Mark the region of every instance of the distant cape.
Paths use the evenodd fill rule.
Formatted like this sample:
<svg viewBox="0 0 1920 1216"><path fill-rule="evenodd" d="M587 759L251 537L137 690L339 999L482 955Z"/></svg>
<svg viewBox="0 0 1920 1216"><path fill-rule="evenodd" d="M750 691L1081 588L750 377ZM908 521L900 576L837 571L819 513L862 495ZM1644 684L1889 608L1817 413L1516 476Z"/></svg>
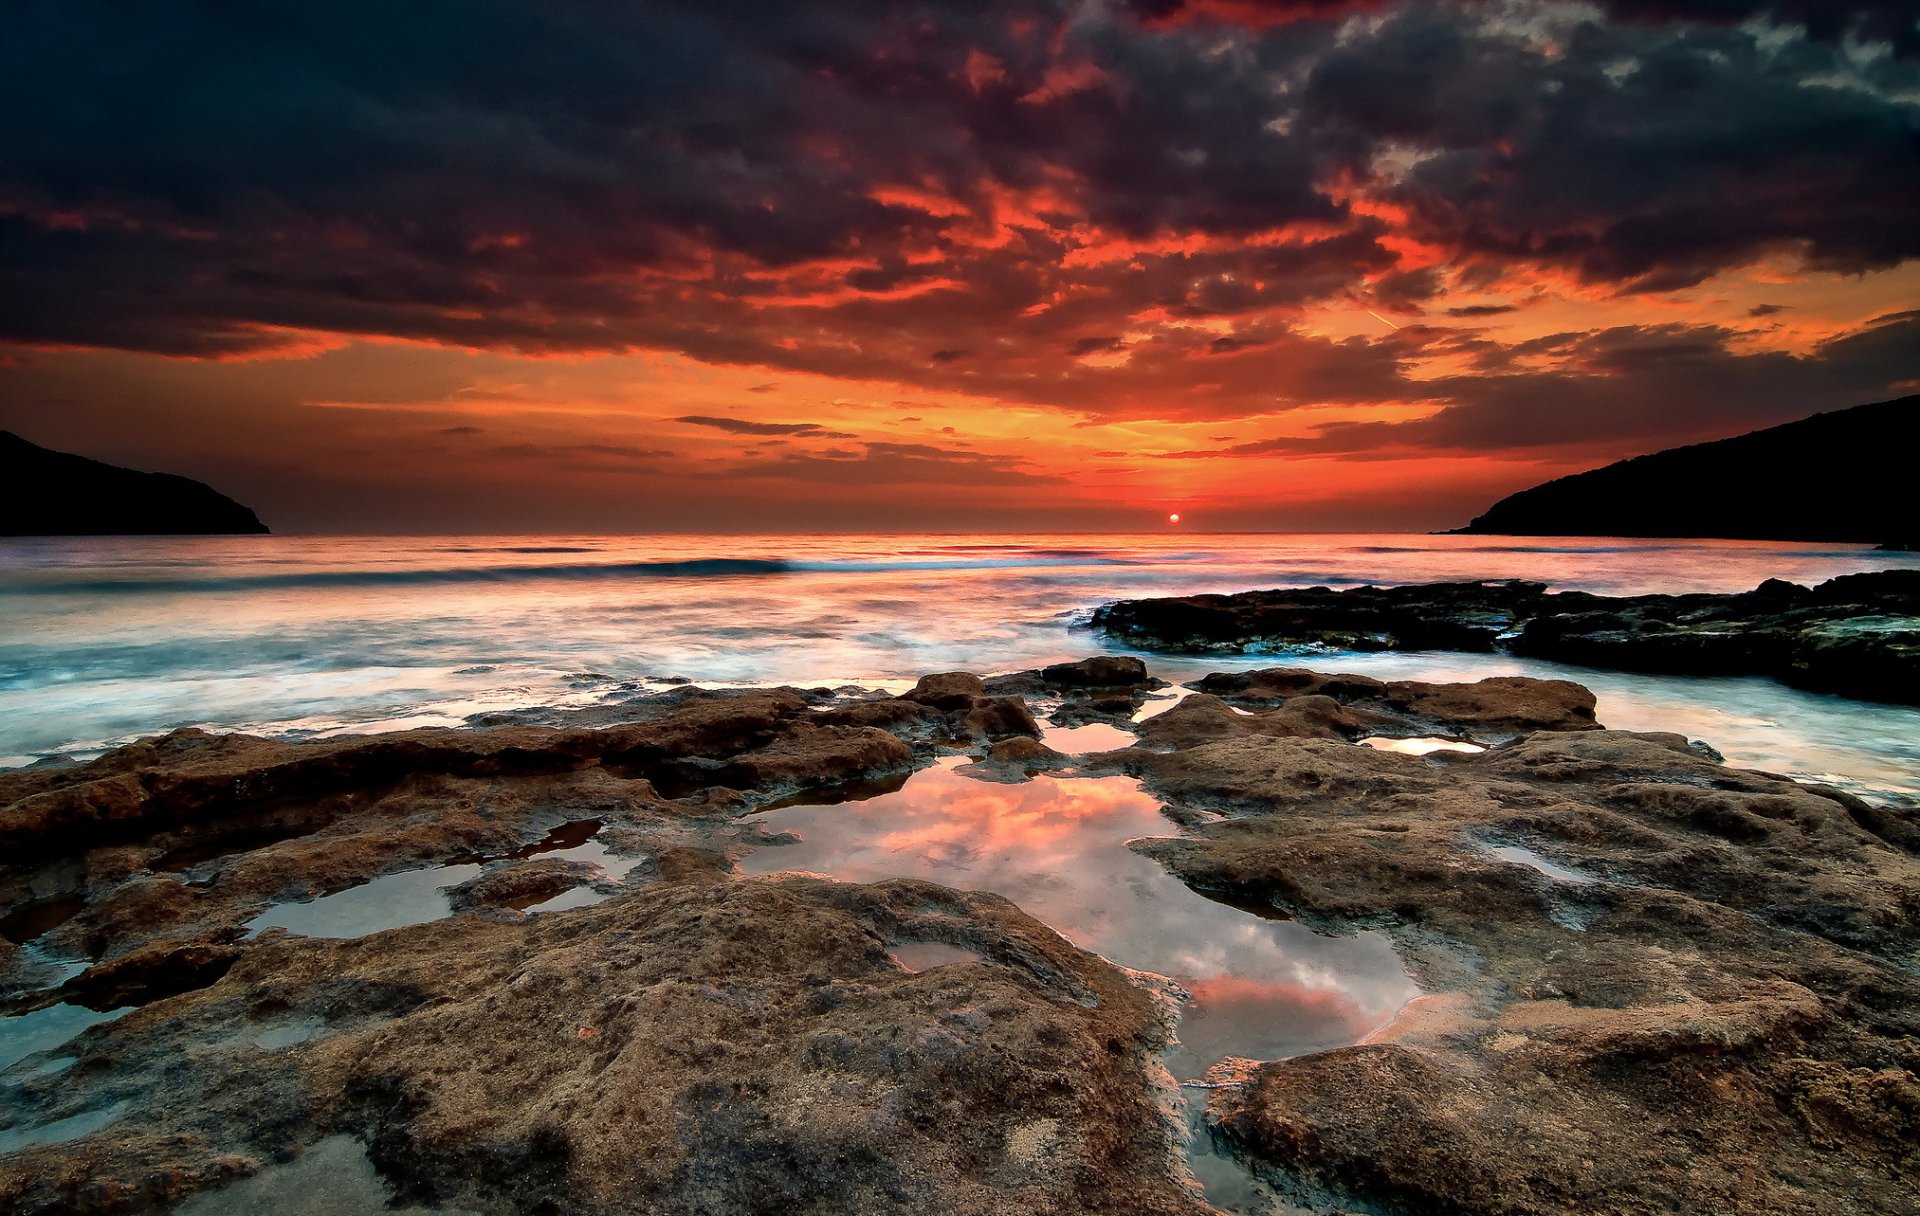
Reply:
<svg viewBox="0 0 1920 1216"><path fill-rule="evenodd" d="M11 433L0 430L0 536L28 536L220 534L263 534L269 531L253 511L200 482L175 474L142 472L43 448Z"/></svg>
<svg viewBox="0 0 1920 1216"><path fill-rule="evenodd" d="M1456 534L1677 537L1872 543L1905 550L1920 543L1920 394L1831 412L1727 439L1674 448L1543 483L1500 500Z"/></svg>

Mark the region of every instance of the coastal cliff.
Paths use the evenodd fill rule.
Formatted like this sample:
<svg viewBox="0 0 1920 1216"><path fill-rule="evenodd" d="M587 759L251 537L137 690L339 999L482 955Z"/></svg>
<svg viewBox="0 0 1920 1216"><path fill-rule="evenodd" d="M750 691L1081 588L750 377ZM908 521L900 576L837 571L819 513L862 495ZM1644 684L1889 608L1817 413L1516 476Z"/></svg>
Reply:
<svg viewBox="0 0 1920 1216"><path fill-rule="evenodd" d="M175 474L142 472L40 447L10 432L0 431L0 536L264 534L269 531L252 510L200 482Z"/></svg>
<svg viewBox="0 0 1920 1216"><path fill-rule="evenodd" d="M1669 449L1543 483L1500 500L1456 534L1668 537L1863 542L1904 549L1920 543L1920 508L1907 482L1916 441L1920 441L1920 394L1826 413L1727 439Z"/></svg>

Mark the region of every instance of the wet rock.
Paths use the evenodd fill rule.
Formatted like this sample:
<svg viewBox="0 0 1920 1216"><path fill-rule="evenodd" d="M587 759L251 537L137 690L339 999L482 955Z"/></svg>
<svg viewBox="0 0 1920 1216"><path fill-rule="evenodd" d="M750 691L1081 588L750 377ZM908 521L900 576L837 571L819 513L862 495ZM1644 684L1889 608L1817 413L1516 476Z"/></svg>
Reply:
<svg viewBox="0 0 1920 1216"><path fill-rule="evenodd" d="M1024 700L1017 697L979 697L958 723L958 733L969 739L994 741L1019 736L1039 738L1041 730Z"/></svg>
<svg viewBox="0 0 1920 1216"><path fill-rule="evenodd" d="M994 743L983 757L959 770L967 775L994 781L1021 781L1037 773L1065 767L1070 763L1070 758L1036 739L1024 736L1015 736Z"/></svg>
<svg viewBox="0 0 1920 1216"><path fill-rule="evenodd" d="M1145 664L1141 659L1131 656L1098 655L1078 661L1052 664L1041 669L1040 674L1046 685L1059 688L1131 689L1157 686L1149 679Z"/></svg>
<svg viewBox="0 0 1920 1216"><path fill-rule="evenodd" d="M1103 759L1136 773L1183 814L1187 835L1134 843L1199 888L1250 906L1271 906L1332 933L1363 926L1387 929L1430 992L1370 1043L1252 1067L1244 1085L1215 1091L1209 1114L1222 1136L1284 1190L1318 1209L1530 1213L1581 1211L1904 1212L1920 1179L1910 1145L1920 1091L1920 989L1909 964L1920 917L1920 859L1910 834L1920 811L1867 807L1839 792L1724 767L1674 735L1589 730L1537 733L1479 754L1414 758L1333 741L1240 734L1177 751L1116 753Z"/></svg>
<svg viewBox="0 0 1920 1216"><path fill-rule="evenodd" d="M96 1131L0 1156L0 1208L25 1212L149 1212L270 1168L329 1138L352 1137L398 1205L481 1211L1203 1212L1178 1175L1155 1062L1167 1035L1158 998L999 899L910 881L851 886L803 878L741 879L728 859L752 838L739 817L797 790L820 802L865 796L958 741L986 754L972 767L1010 779L1063 761L1005 685L945 680L952 709L894 697L814 705L789 689L646 704L634 719L289 743L181 732L70 769L0 775L0 915L58 916L35 944L98 960L65 994L142 1006L73 1039L65 1071L5 1079L3 1131L106 1118ZM1321 1210L1904 1212L1914 1191L1920 992L1910 964L1920 918L1920 813L1721 764L1680 736L1596 730L1586 690L1559 682L1391 683L1278 668L1199 681L1200 693L1140 725L1148 745L1082 758L1083 766L1139 774L1185 834L1133 844L1214 898L1332 931L1385 928L1430 992L1370 1043L1256 1066L1214 1096L1210 1115L1224 1140ZM270 902L341 891L402 869L486 864L456 900L494 908L577 884L584 868L536 851L592 824L609 849L652 859L646 881L600 904L523 919L471 913L342 940L244 932ZM1402 755L1353 745L1354 737L1422 732L1510 741L1478 754ZM887 953L898 942L943 942L979 961L908 971ZM1063 709L1106 695L1043 684Z"/></svg>
<svg viewBox="0 0 1920 1216"><path fill-rule="evenodd" d="M1486 581L1388 588L1363 587L1337 591L1326 587L1122 601L1101 606L1093 615L1091 626L1133 646L1165 649L1242 651L1284 647L1353 651L1422 650L1492 651L1500 635L1540 602L1545 584L1515 581Z"/></svg>
<svg viewBox="0 0 1920 1216"><path fill-rule="evenodd" d="M1234 704L1276 706L1293 697L1307 695L1327 696L1345 704L1386 698L1387 684L1366 676L1322 673L1300 668L1278 667L1239 672L1211 673L1188 686L1223 698Z"/></svg>
<svg viewBox="0 0 1920 1216"><path fill-rule="evenodd" d="M928 704L904 699L889 698L884 700L864 701L842 704L821 712L816 719L823 724L871 727L899 735L922 735L944 726L946 718L940 710Z"/></svg>
<svg viewBox="0 0 1920 1216"><path fill-rule="evenodd" d="M830 784L905 770L913 761L911 748L890 733L870 727L797 725L768 746L721 760L690 756L667 769L666 780L678 786L720 785L738 789L785 789Z"/></svg>
<svg viewBox="0 0 1920 1216"><path fill-rule="evenodd" d="M177 942L158 941L95 965L62 986L60 995L67 1001L100 1010L143 1004L214 983L234 964L241 952L237 946L219 941Z"/></svg>
<svg viewBox="0 0 1920 1216"><path fill-rule="evenodd" d="M645 720L600 728L504 727L485 730L437 729L332 739L296 744L186 729L134 744L70 770L0 772L0 847L16 858L52 856L232 819L248 809L430 775L473 777L558 774L613 763L639 775L680 760L717 761L767 747L808 712L804 699L790 690L770 690L751 696L691 699Z"/></svg>
<svg viewBox="0 0 1920 1216"><path fill-rule="evenodd" d="M455 912L483 908L523 909L591 881L595 875L595 868L581 862L552 858L523 860L488 872L448 890L451 905Z"/></svg>
<svg viewBox="0 0 1920 1216"><path fill-rule="evenodd" d="M1084 698L1065 700L1059 704L1048 719L1058 726L1074 727L1096 723L1103 723L1117 726L1131 721L1145 702L1143 697L1132 695L1095 695Z"/></svg>
<svg viewBox="0 0 1920 1216"><path fill-rule="evenodd" d="M969 708L977 698L985 695L986 689L980 677L967 672L951 672L924 676L919 679L912 690L902 696L902 700L924 704L943 711Z"/></svg>
<svg viewBox="0 0 1920 1216"><path fill-rule="evenodd" d="M1184 749L1222 740L1255 736L1354 740L1378 728L1395 724L1396 720L1346 707L1329 697L1312 695L1295 697L1279 708L1253 712L1239 712L1218 698L1202 693L1185 698L1168 710L1143 720L1136 728L1137 736L1148 745Z"/></svg>
<svg viewBox="0 0 1920 1216"><path fill-rule="evenodd" d="M842 1212L1124 1211L1202 1216L1205 1210L1176 1179L1170 1125L1155 1104L1151 1062L1165 1035L1156 1001L1123 974L997 899L904 880L859 887L807 879L737 880L707 873L568 914L515 923L461 917L350 942L288 939L264 944L218 983L96 1031L64 1095L29 1094L26 1115L110 1091L139 1097L111 1133L0 1157L0 1201L11 1211L139 1211L159 1176L169 1198L199 1191L333 1134L364 1142L381 1181L404 1206L615 1213L823 1210ZM416 989L414 1003L365 1028L345 1027L279 1054L201 1052L194 1066L136 1077L114 1063L144 1044L176 1051L250 1005L267 984L282 998L321 981ZM888 940L962 940L983 962L909 973L886 953Z"/></svg>
<svg viewBox="0 0 1920 1216"><path fill-rule="evenodd" d="M1561 680L1544 680L1521 677L1492 677L1472 683L1433 684L1415 681L1390 681L1380 702L1381 711L1406 718L1417 728L1429 725L1468 739L1489 743L1500 742L1536 731L1573 731L1597 729L1594 693L1578 683Z"/></svg>
<svg viewBox="0 0 1920 1216"><path fill-rule="evenodd" d="M1370 734L1397 736L1441 735L1483 743L1501 743L1537 730L1567 731L1597 729L1592 691L1574 682L1498 676L1473 683L1435 684L1416 681L1385 682L1358 675L1328 675L1295 668L1272 668L1239 673L1212 673L1191 686L1236 707L1277 709L1287 713L1261 713L1234 726L1221 720L1211 698L1194 697L1142 724L1143 736L1182 747L1203 739L1265 734L1281 737L1356 738ZM1178 721L1218 720L1218 728L1198 734L1179 732ZM1177 714L1176 724L1153 725Z"/></svg>
<svg viewBox="0 0 1920 1216"><path fill-rule="evenodd" d="M1508 650L1519 655L1615 669L1698 675L1764 674L1798 687L1903 703L1920 703L1920 571L1894 570L1839 577L1811 589L1774 579L1744 594L1611 597L1581 592L1547 593L1544 584L1523 582L1442 583L1382 588L1314 588L1115 602L1095 611L1092 626L1133 646L1176 650L1259 651Z"/></svg>

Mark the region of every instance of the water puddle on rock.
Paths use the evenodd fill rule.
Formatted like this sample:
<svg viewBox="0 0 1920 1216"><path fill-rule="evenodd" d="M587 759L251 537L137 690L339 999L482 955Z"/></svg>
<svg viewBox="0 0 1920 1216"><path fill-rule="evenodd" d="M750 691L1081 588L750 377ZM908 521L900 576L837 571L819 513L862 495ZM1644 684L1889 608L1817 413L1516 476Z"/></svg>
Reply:
<svg viewBox="0 0 1920 1216"><path fill-rule="evenodd" d="M22 906L0 919L0 936L17 945L27 945L71 919L81 911L85 904L83 896L74 895L36 901Z"/></svg>
<svg viewBox="0 0 1920 1216"><path fill-rule="evenodd" d="M218 1189L196 1195L174 1209L175 1216L253 1216L266 1212L278 1216L428 1216L429 1211L442 1216L470 1216L462 1210L391 1206L393 1192L379 1176L362 1143L345 1135L335 1135L309 1146L299 1157Z"/></svg>
<svg viewBox="0 0 1920 1216"><path fill-rule="evenodd" d="M979 952L942 942L907 942L888 948L888 954L904 969L911 972L919 972L950 964L981 961L983 956Z"/></svg>
<svg viewBox="0 0 1920 1216"><path fill-rule="evenodd" d="M1357 1042L1390 1021L1397 1010L1419 993L1384 934L1370 931L1329 938L1290 921L1257 915L1199 895L1156 863L1124 847L1132 837L1177 835L1155 799L1129 777L1042 777L1012 785L978 781L954 771L964 758L951 757L915 774L900 790L860 802L780 808L756 816L766 833L791 833L797 841L761 848L740 862L748 875L802 870L856 883L905 876L1003 895L1074 942L1122 966L1173 978L1193 994L1178 1027L1180 1042L1165 1061L1178 1081L1198 1081L1223 1058L1268 1060ZM1231 1213L1276 1210L1241 1166L1216 1154L1208 1133L1197 1131L1191 1162L1212 1203ZM1188 1111L1197 1130L1208 1090L1188 1088Z"/></svg>
<svg viewBox="0 0 1920 1216"><path fill-rule="evenodd" d="M327 1025L324 1020L316 1017L298 1017L268 1027L253 1036L251 1040L254 1046L266 1051L277 1051L311 1041L325 1032Z"/></svg>
<svg viewBox="0 0 1920 1216"><path fill-rule="evenodd" d="M73 1115L39 1124L0 1130L0 1156L29 1146L57 1144L86 1136L115 1121L130 1108L131 1103L120 1102L103 1108L81 1112Z"/></svg>
<svg viewBox="0 0 1920 1216"><path fill-rule="evenodd" d="M304 937L355 938L391 929L437 920L454 914L448 890L481 875L487 862L539 858L583 863L594 871L580 885L522 909L530 914L591 905L612 897L611 892L594 888L624 882L647 858L617 856L595 838L603 825L599 819L562 823L540 840L495 857L467 853L447 864L388 875L305 902L277 904L247 923L249 937L280 927Z"/></svg>
<svg viewBox="0 0 1920 1216"><path fill-rule="evenodd" d="M1075 727L1043 726L1041 739L1044 744L1066 755L1081 755L1116 750L1133 746L1139 741L1134 734L1118 727L1103 723L1091 723Z"/></svg>
<svg viewBox="0 0 1920 1216"><path fill-rule="evenodd" d="M643 857L617 856L597 840L590 840L571 847L545 851L540 855L544 858L581 863L590 866L594 875L581 884L543 901L531 904L523 909L529 915L594 905L613 897L613 892L596 888L595 884L622 884L648 859Z"/></svg>
<svg viewBox="0 0 1920 1216"><path fill-rule="evenodd" d="M478 876L483 868L476 864L456 864L392 874L303 903L289 903L274 906L247 923L249 937L275 927L303 936L331 938L354 938L390 929L441 919L451 914L451 904L444 889Z"/></svg>
<svg viewBox="0 0 1920 1216"><path fill-rule="evenodd" d="M1196 695L1197 690L1184 687L1176 687L1149 694L1144 705L1133 716L1132 721L1137 724L1167 711L1173 708L1188 697Z"/></svg>
<svg viewBox="0 0 1920 1216"><path fill-rule="evenodd" d="M1560 865L1527 848L1510 845L1485 845L1488 852L1504 862L1528 867L1555 881L1579 884L1590 884L1602 881L1598 878Z"/></svg>
<svg viewBox="0 0 1920 1216"><path fill-rule="evenodd" d="M102 1012L71 1004L57 1004L25 1014L0 1019L0 1070L4 1070L29 1057L65 1044L91 1026L113 1020L130 1011L126 1008Z"/></svg>
<svg viewBox="0 0 1920 1216"><path fill-rule="evenodd" d="M1360 740L1361 744L1378 750L1412 756L1426 756L1437 752L1480 753L1487 749L1483 746L1459 740L1436 737L1396 738L1376 736Z"/></svg>

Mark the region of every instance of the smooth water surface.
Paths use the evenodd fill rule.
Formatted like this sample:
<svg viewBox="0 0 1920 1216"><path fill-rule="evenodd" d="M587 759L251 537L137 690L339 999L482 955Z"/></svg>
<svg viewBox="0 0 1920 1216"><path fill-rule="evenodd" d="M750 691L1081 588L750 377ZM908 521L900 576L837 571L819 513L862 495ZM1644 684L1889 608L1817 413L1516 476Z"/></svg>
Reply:
<svg viewBox="0 0 1920 1216"><path fill-rule="evenodd" d="M22 1015L0 1018L0 1071L27 1057L62 1046L91 1026L113 1020L129 1011L125 1009L102 1012L71 1004L57 1004Z"/></svg>
<svg viewBox="0 0 1920 1216"><path fill-rule="evenodd" d="M0 764L81 752L183 724L286 735L460 723L474 713L536 705L593 704L663 687L663 676L707 683L894 684L934 670L1008 671L1112 648L1076 626L1094 606L1117 597L1515 576L1601 592L1735 591L1775 576L1807 583L1861 570L1920 565L1920 557L1845 545L1389 535L1216 535L1167 533L1146 535L797 537L791 536L326 538L322 537L41 539L0 541ZM1500 656L1436 655L1312 655L1311 666L1434 679L1519 673L1579 678L1600 693L1603 722L1678 730L1711 742L1736 762L1841 782L1868 794L1920 796L1920 711L1797 693L1763 680L1678 679L1598 672ZM1284 661L1270 657L1151 661L1164 679Z"/></svg>
<svg viewBox="0 0 1920 1216"><path fill-rule="evenodd" d="M276 904L246 924L251 937L273 928L283 928L297 935L330 938L354 938L391 929L440 919L451 914L451 905L445 889L478 876L483 868L477 864L458 864L394 873L307 902Z"/></svg>
<svg viewBox="0 0 1920 1216"><path fill-rule="evenodd" d="M957 888L1001 894L1075 943L1125 966L1174 978L1195 995L1169 1067L1182 1079L1196 1079L1224 1055L1268 1059L1355 1041L1384 1023L1417 992L1385 935L1369 932L1330 938L1278 917L1266 918L1204 897L1124 844L1134 837L1178 835L1180 829L1161 813L1161 803L1128 777L1041 776L1015 785L983 781L961 774L955 757L916 774L898 791L858 802L781 808L754 817L765 832L795 834L797 842L761 848L740 862L749 875L799 870L856 882L914 876Z"/></svg>
<svg viewBox="0 0 1920 1216"><path fill-rule="evenodd" d="M1206 898L1125 844L1130 838L1178 834L1156 800L1129 777L1042 776L1015 785L966 777L952 757L916 774L898 791L858 802L781 808L755 816L765 831L797 838L750 853L740 864L750 874L802 871L861 882L905 875L1005 896L1076 944L1123 966L1172 978L1191 994L1166 1064L1178 1081L1198 1081L1223 1059L1268 1060L1353 1043L1384 1026L1418 990L1385 935L1371 930L1329 938L1276 915L1267 917ZM1265 1193L1240 1166L1218 1153L1200 1121L1207 1090L1188 1089L1185 1098L1193 1139L1189 1162L1214 1205L1232 1212L1272 1210ZM898 943L892 953L909 971L956 962L973 953L957 943Z"/></svg>
<svg viewBox="0 0 1920 1216"><path fill-rule="evenodd" d="M391 1187L379 1176L363 1144L349 1136L334 1135L311 1145L289 1163L277 1164L219 1189L198 1193L173 1210L177 1216L371 1216L465 1216L462 1209L395 1206Z"/></svg>

